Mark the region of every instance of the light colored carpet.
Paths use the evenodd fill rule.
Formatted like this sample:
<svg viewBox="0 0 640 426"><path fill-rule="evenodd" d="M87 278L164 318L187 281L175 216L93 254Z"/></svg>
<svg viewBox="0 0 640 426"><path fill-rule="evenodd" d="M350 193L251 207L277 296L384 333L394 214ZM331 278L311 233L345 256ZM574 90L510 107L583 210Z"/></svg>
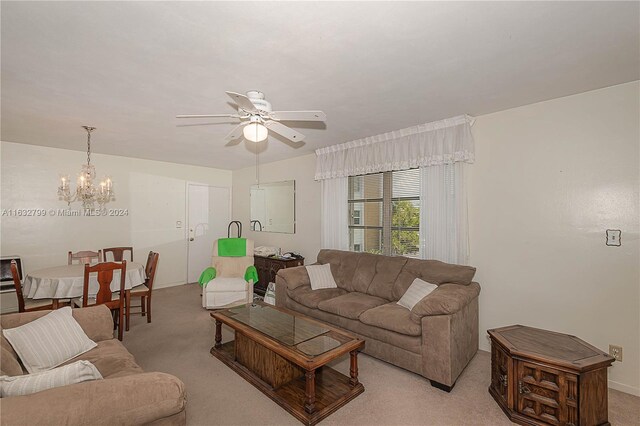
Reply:
<svg viewBox="0 0 640 426"><path fill-rule="evenodd" d="M208 312L201 307L200 290L197 284L154 290L153 311L153 322L147 325L146 318L137 315L131 317L131 329L124 337L124 343L144 370L165 372L176 375L185 382L187 390L187 424L192 425L301 425L296 419L215 358L208 353L214 341L214 326ZM422 377L365 355L359 355L359 377L365 388L365 392L324 420L322 425L512 425L488 393L490 377L490 353L480 351L460 377L453 391L449 394L431 387L428 381ZM609 396L609 420L614 425L640 425L640 398L610 389ZM348 376L348 358L331 365ZM228 329L223 334L224 342L233 337Z"/></svg>

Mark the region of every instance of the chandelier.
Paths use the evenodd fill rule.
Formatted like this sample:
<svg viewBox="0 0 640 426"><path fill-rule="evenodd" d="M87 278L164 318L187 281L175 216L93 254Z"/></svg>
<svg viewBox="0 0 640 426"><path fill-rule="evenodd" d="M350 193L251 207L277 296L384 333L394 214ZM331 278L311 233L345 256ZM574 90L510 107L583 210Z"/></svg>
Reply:
<svg viewBox="0 0 640 426"><path fill-rule="evenodd" d="M75 192L71 193L69 175L64 175L60 177L58 192L59 199L66 201L69 206L72 202L81 201L84 209L94 209L96 201L101 208L110 201L115 199L112 180L108 177L104 177L98 185L93 184L96 175L95 168L90 162L91 148L91 132L97 128L88 126L82 126L87 132L87 163L83 165L77 179L77 183Z"/></svg>

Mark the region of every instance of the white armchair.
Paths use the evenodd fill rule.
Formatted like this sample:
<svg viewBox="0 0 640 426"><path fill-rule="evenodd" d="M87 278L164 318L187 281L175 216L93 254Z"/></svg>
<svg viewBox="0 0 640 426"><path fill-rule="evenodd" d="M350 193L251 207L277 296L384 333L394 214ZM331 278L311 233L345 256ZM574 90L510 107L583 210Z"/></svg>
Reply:
<svg viewBox="0 0 640 426"><path fill-rule="evenodd" d="M246 239L246 256L219 256L218 245L219 240L215 241L213 249L212 266L215 270L215 278L209 281L204 287L203 292L202 305L207 309L216 309L227 308L253 302L253 288L256 278L245 279L252 274L250 272L254 267L254 259L253 255L254 245L253 240Z"/></svg>

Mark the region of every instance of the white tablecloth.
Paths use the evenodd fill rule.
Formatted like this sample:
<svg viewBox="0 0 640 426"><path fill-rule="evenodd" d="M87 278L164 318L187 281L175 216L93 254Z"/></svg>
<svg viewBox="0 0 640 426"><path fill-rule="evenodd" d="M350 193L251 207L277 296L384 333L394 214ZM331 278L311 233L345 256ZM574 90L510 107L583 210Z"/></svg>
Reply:
<svg viewBox="0 0 640 426"><path fill-rule="evenodd" d="M27 274L24 280L23 287L23 293L26 297L34 299L63 299L81 297L83 293L84 269L84 265L80 264L53 267L34 271ZM130 289L145 282L145 270L144 265L136 262L127 262L126 269L125 289ZM89 280L89 297L97 295L99 287L97 280L97 273L91 273ZM111 291L119 291L120 283L120 271L115 271L111 285Z"/></svg>

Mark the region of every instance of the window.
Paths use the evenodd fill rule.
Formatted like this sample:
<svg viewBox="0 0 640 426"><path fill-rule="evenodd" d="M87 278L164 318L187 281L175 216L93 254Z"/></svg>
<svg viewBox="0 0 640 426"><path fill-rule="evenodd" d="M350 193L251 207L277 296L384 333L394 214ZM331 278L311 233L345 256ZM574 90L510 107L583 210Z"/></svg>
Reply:
<svg viewBox="0 0 640 426"><path fill-rule="evenodd" d="M353 213L353 224L356 225L360 225L361 223L360 218L361 220L361 210L354 210Z"/></svg>
<svg viewBox="0 0 640 426"><path fill-rule="evenodd" d="M349 224L350 250L389 255L402 255L415 257L419 255L420 240L419 236L420 212L420 173L418 168L408 170L396 171L349 177L349 194L348 203L350 220Z"/></svg>

